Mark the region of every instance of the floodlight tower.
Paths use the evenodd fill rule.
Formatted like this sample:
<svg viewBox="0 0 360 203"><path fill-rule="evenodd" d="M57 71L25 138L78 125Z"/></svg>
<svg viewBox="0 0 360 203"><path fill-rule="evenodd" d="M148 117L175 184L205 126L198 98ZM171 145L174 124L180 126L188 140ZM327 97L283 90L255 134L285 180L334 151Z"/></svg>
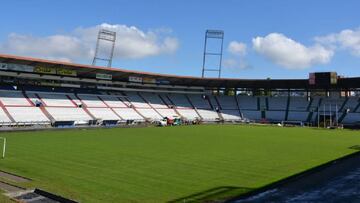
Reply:
<svg viewBox="0 0 360 203"><path fill-rule="evenodd" d="M111 67L114 51L116 39L116 32L104 29L100 29L98 35L96 46L95 53L93 60L92 65L96 65L97 61L103 61L107 62L107 67ZM102 41L111 43L110 54L109 52L108 56L100 56L100 46Z"/></svg>
<svg viewBox="0 0 360 203"><path fill-rule="evenodd" d="M223 49L224 31L220 30L206 30L205 35L204 51L203 56L202 76L204 79L205 75L205 72L218 72L218 78L222 77L221 76L222 61ZM208 47L207 48L208 39L214 39L220 41L221 44L220 49L221 50L213 52L213 50L209 52ZM207 57L210 55L219 57L219 62L217 67L208 68L206 64Z"/></svg>

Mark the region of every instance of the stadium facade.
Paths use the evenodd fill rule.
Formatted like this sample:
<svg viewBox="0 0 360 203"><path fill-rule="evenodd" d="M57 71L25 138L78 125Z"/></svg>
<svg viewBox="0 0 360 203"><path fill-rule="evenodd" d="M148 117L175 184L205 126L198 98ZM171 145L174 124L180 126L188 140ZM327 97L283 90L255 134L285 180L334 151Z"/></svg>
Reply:
<svg viewBox="0 0 360 203"><path fill-rule="evenodd" d="M145 122L159 121L165 117L178 117L186 121L198 120L205 122L252 122L301 124L328 126L356 126L360 124L360 103L357 94L360 87L360 77L342 78L333 73L313 73L306 79L246 79L206 78L160 74L132 71L115 68L108 68L31 58L8 55L0 55L0 126L42 125L51 126L97 125L116 125L122 123Z"/></svg>

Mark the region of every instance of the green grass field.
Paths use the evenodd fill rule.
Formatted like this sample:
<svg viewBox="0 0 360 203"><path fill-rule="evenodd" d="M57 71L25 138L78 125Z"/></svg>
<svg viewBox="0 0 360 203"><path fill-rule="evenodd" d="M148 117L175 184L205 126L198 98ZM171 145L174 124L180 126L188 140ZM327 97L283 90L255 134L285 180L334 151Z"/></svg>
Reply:
<svg viewBox="0 0 360 203"><path fill-rule="evenodd" d="M211 125L198 126L130 128L49 131L4 133L0 135L8 139L7 152L7 157L0 161L0 169L12 172L34 180L22 186L37 187L83 202L164 202L174 200L185 201L181 198L202 200L209 199L215 199L244 193L329 161L354 152L351 146L360 144L360 131L340 130L322 130L306 128L285 128L265 126Z"/></svg>

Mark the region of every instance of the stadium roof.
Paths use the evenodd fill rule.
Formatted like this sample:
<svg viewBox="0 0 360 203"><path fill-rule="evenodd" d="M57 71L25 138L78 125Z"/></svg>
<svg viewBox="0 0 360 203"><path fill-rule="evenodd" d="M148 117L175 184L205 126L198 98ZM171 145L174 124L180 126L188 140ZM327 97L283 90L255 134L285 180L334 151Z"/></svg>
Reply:
<svg viewBox="0 0 360 203"><path fill-rule="evenodd" d="M131 76L145 78L150 78L167 81L172 85L196 86L211 87L238 88L251 88L282 89L318 89L322 88L331 89L337 89L360 88L360 77L348 78L339 78L337 85L319 87L319 86L314 87L309 85L308 79L247 79L225 78L204 78L188 76L183 76L163 74L135 71L118 68L111 68L65 62L41 59L36 58L2 54L0 54L0 62L5 63L13 63L34 66L59 67L76 71L78 77L95 78L96 73L111 74L114 81L128 81L130 75Z"/></svg>

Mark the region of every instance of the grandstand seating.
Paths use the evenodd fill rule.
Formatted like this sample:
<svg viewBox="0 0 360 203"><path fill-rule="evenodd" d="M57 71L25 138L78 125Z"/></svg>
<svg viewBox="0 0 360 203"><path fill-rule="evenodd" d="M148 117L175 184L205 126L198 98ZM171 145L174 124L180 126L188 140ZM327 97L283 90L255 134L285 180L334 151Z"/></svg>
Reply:
<svg viewBox="0 0 360 203"><path fill-rule="evenodd" d="M135 110L131 108L113 108L114 111L120 116L121 116L122 119L127 120L144 120L144 118L140 115Z"/></svg>
<svg viewBox="0 0 360 203"><path fill-rule="evenodd" d="M305 111L289 111L288 117L287 120L290 121L299 121L306 122L309 115L309 112Z"/></svg>
<svg viewBox="0 0 360 203"><path fill-rule="evenodd" d="M80 94L77 95L77 96L80 100L82 103L86 105L86 107L107 107L105 103L96 95ZM73 96L72 98L74 98Z"/></svg>
<svg viewBox="0 0 360 203"><path fill-rule="evenodd" d="M203 95L188 95L188 97L195 108L202 109L211 109L211 107L207 99L203 98Z"/></svg>
<svg viewBox="0 0 360 203"><path fill-rule="evenodd" d="M339 111L345 101L345 99L343 98L336 99L330 98L324 98L321 100L320 109L318 110L323 111L325 107L325 111L330 111L335 112L337 108L337 111Z"/></svg>
<svg viewBox="0 0 360 203"><path fill-rule="evenodd" d="M338 111L338 116L344 124L352 124L360 122L360 114L359 101L358 97L353 97L336 99L317 96L309 100L305 97L296 96L292 97L279 97L233 96L216 96L208 95L205 97L200 94L182 94L178 93L164 94L166 93L134 92L116 93L108 94L107 92L90 94L80 94L67 92L33 91L0 90L0 125L5 125L11 123L31 123L48 124L55 121L74 121L78 124L87 123L92 120L115 120L119 121L130 120L159 120L165 117L182 117L189 120L200 119L204 121L216 121L220 120L229 121L239 121L243 119L247 119L257 121L265 119L271 122L291 121L298 122L298 121L307 122L311 112L312 116L309 122L316 122L317 118L317 107L322 116L322 107L326 107L326 112L328 115L330 104L334 117L337 105ZM40 101L42 105L36 107L36 103ZM350 110L347 114L343 113L346 109ZM214 109L219 106L219 113Z"/></svg>
<svg viewBox="0 0 360 203"><path fill-rule="evenodd" d="M168 97L173 104L178 108L192 108L192 106L186 96L187 95L181 94L168 94Z"/></svg>
<svg viewBox="0 0 360 203"><path fill-rule="evenodd" d="M349 112L354 112L359 103L359 98L357 97L349 97L345 104L344 103L344 108L342 109L348 109L351 111Z"/></svg>
<svg viewBox="0 0 360 203"><path fill-rule="evenodd" d="M162 119L162 116L153 109L151 108L138 108L137 111L147 119L158 120Z"/></svg>
<svg viewBox="0 0 360 203"><path fill-rule="evenodd" d="M135 93L131 92L127 93L126 92L127 98L131 103L134 107L139 108L150 108L150 107L140 96Z"/></svg>
<svg viewBox="0 0 360 203"><path fill-rule="evenodd" d="M82 124L88 123L91 119L92 121L92 117L85 112L84 109L80 108L75 108L69 107L71 108L61 107L45 107L45 108L55 120L56 121L75 121L75 123Z"/></svg>
<svg viewBox="0 0 360 203"><path fill-rule="evenodd" d="M269 110L286 110L287 106L288 97L268 97L268 102Z"/></svg>
<svg viewBox="0 0 360 203"><path fill-rule="evenodd" d="M314 97L313 96L309 110L317 111L317 110L320 105L321 100L322 98L318 96Z"/></svg>
<svg viewBox="0 0 360 203"><path fill-rule="evenodd" d="M1 101L3 105L10 106L32 106L33 104L28 101L24 96L22 92L18 91L0 91L0 101Z"/></svg>
<svg viewBox="0 0 360 203"><path fill-rule="evenodd" d="M118 116L109 108L87 108L90 113L97 119L104 120L120 120L119 116Z"/></svg>
<svg viewBox="0 0 360 203"><path fill-rule="evenodd" d="M115 108L118 107L124 108L127 107L117 96L113 95L101 95L99 96L107 106Z"/></svg>
<svg viewBox="0 0 360 203"><path fill-rule="evenodd" d="M159 95L152 93L140 93L140 94L152 107L157 109L160 108L167 108L169 107L165 104L164 103L159 96Z"/></svg>
<svg viewBox="0 0 360 203"><path fill-rule="evenodd" d="M29 92L26 94L30 97L31 93L33 93L33 96L31 96L32 98L36 98L35 94L36 95L39 96L44 106L54 106L71 107L75 107L77 106L73 103L71 101L67 96L66 94L56 93L47 93L33 92Z"/></svg>
<svg viewBox="0 0 360 203"><path fill-rule="evenodd" d="M204 121L215 121L220 119L218 113L212 110L199 109L197 110L201 117L202 117Z"/></svg>
<svg viewBox="0 0 360 203"><path fill-rule="evenodd" d="M347 124L359 124L360 122L360 113L348 113L344 118L342 122L342 123Z"/></svg>
<svg viewBox="0 0 360 203"><path fill-rule="evenodd" d="M258 110L257 97L247 96L237 96L239 107L242 111L242 109L245 110Z"/></svg>
<svg viewBox="0 0 360 203"><path fill-rule="evenodd" d="M238 109L238 107L236 102L236 98L233 96L217 96L217 98L220 104L222 110L223 109Z"/></svg>
<svg viewBox="0 0 360 203"><path fill-rule="evenodd" d="M289 108L290 111L307 111L308 105L309 107L309 102L306 97L290 97L290 101Z"/></svg>
<svg viewBox="0 0 360 203"><path fill-rule="evenodd" d="M45 123L49 124L51 122L50 121L44 114L39 107L7 107L7 109L12 118L16 121L14 122L31 123L35 123L33 124L40 123Z"/></svg>
<svg viewBox="0 0 360 203"><path fill-rule="evenodd" d="M178 116L180 116L174 111L176 110L172 109L166 108L168 109L157 109L158 113L159 112L161 116L166 117L172 118Z"/></svg>
<svg viewBox="0 0 360 203"><path fill-rule="evenodd" d="M266 111L266 118L268 121L275 122L280 122L285 120L285 115L286 111Z"/></svg>
<svg viewBox="0 0 360 203"><path fill-rule="evenodd" d="M245 110L240 111L242 112L242 117L247 119L252 120L258 121L262 119L261 112L262 111L255 111Z"/></svg>
<svg viewBox="0 0 360 203"><path fill-rule="evenodd" d="M197 114L195 110L191 109L177 109L177 110L181 116L189 120L201 119L200 118L198 114Z"/></svg>
<svg viewBox="0 0 360 203"><path fill-rule="evenodd" d="M12 122L5 112L4 111L4 110L0 108L0 125L7 125L7 124Z"/></svg>
<svg viewBox="0 0 360 203"><path fill-rule="evenodd" d="M221 110L221 114L224 120L226 121L230 121L241 120L241 116L238 110Z"/></svg>

